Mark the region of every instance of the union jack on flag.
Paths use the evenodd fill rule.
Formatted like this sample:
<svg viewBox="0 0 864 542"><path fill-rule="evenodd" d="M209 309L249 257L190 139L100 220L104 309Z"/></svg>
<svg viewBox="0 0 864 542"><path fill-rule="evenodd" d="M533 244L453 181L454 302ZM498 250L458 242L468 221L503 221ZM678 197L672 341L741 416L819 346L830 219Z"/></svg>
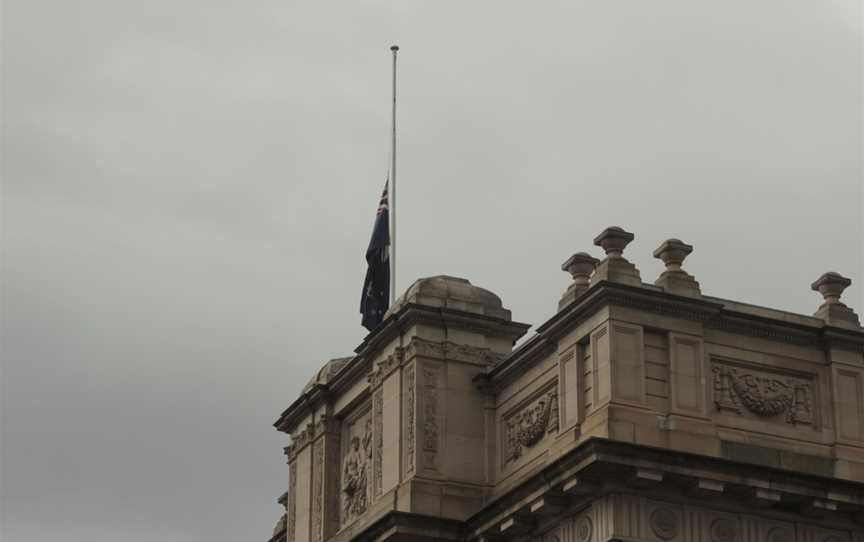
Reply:
<svg viewBox="0 0 864 542"><path fill-rule="evenodd" d="M367 263L367 271L362 291L360 309L362 316L362 325L370 331L374 330L383 320L384 315L389 307L390 273L390 260L389 249L390 243L389 220L388 178L380 199L372 234L365 256Z"/></svg>

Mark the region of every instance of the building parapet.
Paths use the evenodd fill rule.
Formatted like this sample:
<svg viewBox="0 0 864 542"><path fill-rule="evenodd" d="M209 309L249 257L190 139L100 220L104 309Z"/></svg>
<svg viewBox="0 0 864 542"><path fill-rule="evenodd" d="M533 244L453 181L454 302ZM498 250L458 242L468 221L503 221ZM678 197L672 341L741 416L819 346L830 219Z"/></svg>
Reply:
<svg viewBox="0 0 864 542"><path fill-rule="evenodd" d="M762 542L864 542L864 469L864 332L854 311L840 301L850 279L828 272L811 285L825 300L812 317L704 295L700 283L682 267L693 247L675 238L663 242L653 253L666 267L653 284L642 282L639 270L622 255L635 236L620 227L609 227L594 239L606 255L603 259L577 252L561 266L573 279L558 303L558 311L517 348L513 346L530 326L514 321L498 296L463 279L441 276L418 280L394 303L381 326L365 338L351 357L329 360L273 425L292 436L286 451L291 475L285 503L285 541L298 542L399 539L518 540L560 528L562 516L573 521L561 542L664 541L692 542L682 534L686 521L720 526L703 540ZM639 532L616 522L630 512L641 514ZM716 538L716 534L745 532L752 538Z"/></svg>

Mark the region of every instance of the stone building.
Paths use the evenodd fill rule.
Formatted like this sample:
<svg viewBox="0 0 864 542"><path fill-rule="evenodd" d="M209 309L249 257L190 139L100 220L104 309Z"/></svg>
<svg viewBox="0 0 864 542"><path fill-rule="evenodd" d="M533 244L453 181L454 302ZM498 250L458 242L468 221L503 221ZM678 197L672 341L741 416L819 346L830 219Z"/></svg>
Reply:
<svg viewBox="0 0 864 542"><path fill-rule="evenodd" d="M391 306L385 322L356 348L354 356L327 361L274 426L289 435L287 491L280 500L286 511L270 540L290 542L406 541L645 542L864 542L864 333L857 315L839 300L850 281L836 273L826 273L811 285L825 300L812 317L703 295L698 282L680 266L693 247L673 238L653 252L667 268L652 284L643 282L639 270L622 255L633 234L611 226L593 241L606 252L602 261L580 252L561 266L574 277L554 315L514 349L530 325L516 322L497 296L460 278L440 276L418 280Z"/></svg>

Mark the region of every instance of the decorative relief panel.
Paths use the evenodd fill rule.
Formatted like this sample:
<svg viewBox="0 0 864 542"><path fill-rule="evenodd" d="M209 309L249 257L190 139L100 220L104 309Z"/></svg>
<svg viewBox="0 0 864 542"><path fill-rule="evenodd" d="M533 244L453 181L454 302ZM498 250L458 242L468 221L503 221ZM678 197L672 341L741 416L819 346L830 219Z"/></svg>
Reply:
<svg viewBox="0 0 864 542"><path fill-rule="evenodd" d="M348 423L346 429L346 450L344 450L341 468L341 500L340 511L341 525L344 525L366 512L371 495L371 484L370 480L373 446L372 421L368 407L366 411Z"/></svg>
<svg viewBox="0 0 864 542"><path fill-rule="evenodd" d="M593 528L593 524L591 518L586 515L580 517L576 520L574 525L576 542L589 542L592 540Z"/></svg>
<svg viewBox="0 0 864 542"><path fill-rule="evenodd" d="M407 458L406 465L406 469L409 474L415 471L415 447L416 443L415 430L416 382L415 366L412 364L405 370L406 380L406 415L407 419L406 436L406 452Z"/></svg>
<svg viewBox="0 0 864 542"><path fill-rule="evenodd" d="M774 373L716 361L712 367L713 375L714 405L718 411L728 411L743 415L749 414L759 418L769 419L782 416L783 421L792 425L817 425L814 410L814 384L813 379Z"/></svg>
<svg viewBox="0 0 864 542"><path fill-rule="evenodd" d="M373 430L374 439L373 460L373 472L374 476L373 489L373 496L376 498L382 494L383 460L383 389L378 389L373 396L373 421L374 425Z"/></svg>
<svg viewBox="0 0 864 542"><path fill-rule="evenodd" d="M738 527L736 522L729 518L721 517L712 521L710 527L711 542L736 542L739 540Z"/></svg>
<svg viewBox="0 0 864 542"><path fill-rule="evenodd" d="M736 514L700 506L689 506L621 493L607 495L594 500L588 508L548 525L545 532L524 537L532 542L610 542L614 541L641 542L864 542L864 536L841 528L830 528L809 524L809 518L801 517L797 524L759 515Z"/></svg>
<svg viewBox="0 0 864 542"><path fill-rule="evenodd" d="M315 434L315 427L310 421L305 427L291 434L291 444L284 448L290 462L306 445L310 444Z"/></svg>
<svg viewBox="0 0 864 542"><path fill-rule="evenodd" d="M318 439L313 446L312 483L312 516L311 521L312 531L311 538L313 542L318 542L322 539L323 527L323 517L324 477L324 439Z"/></svg>
<svg viewBox="0 0 864 542"><path fill-rule="evenodd" d="M680 529L680 515L672 509L667 507L662 506L654 509L649 516L649 525L654 535L661 540L673 540L678 536Z"/></svg>
<svg viewBox="0 0 864 542"><path fill-rule="evenodd" d="M367 375L367 379L372 389L380 387L386 377L399 367L401 366L405 358L405 349L401 347L396 347L393 353L379 361L374 369Z"/></svg>
<svg viewBox="0 0 864 542"><path fill-rule="evenodd" d="M440 367L429 367L423 366L423 397L422 401L423 407L423 464L425 468L436 468L436 457L439 447L439 401L438 392Z"/></svg>
<svg viewBox="0 0 864 542"><path fill-rule="evenodd" d="M297 467L296 462L291 462L289 469L289 484L287 506L287 524L286 528L287 532L287 542L294 542L295 537L296 517L296 489Z"/></svg>
<svg viewBox="0 0 864 542"><path fill-rule="evenodd" d="M522 455L525 449L533 447L543 439L547 434L557 432L559 427L558 398L557 381L553 381L552 385L546 387L544 391L534 397L503 419L504 451L504 466L511 462L518 460Z"/></svg>
<svg viewBox="0 0 864 542"><path fill-rule="evenodd" d="M406 360L418 356L486 365L494 365L504 359L507 355L497 353L488 348L453 343L448 341L439 342L426 340L414 337L406 348Z"/></svg>

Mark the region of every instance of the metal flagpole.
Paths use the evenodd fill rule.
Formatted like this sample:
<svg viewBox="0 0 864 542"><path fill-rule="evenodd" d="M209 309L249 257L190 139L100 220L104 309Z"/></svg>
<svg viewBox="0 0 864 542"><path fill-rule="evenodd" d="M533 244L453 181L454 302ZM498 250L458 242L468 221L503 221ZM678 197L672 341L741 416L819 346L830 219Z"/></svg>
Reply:
<svg viewBox="0 0 864 542"><path fill-rule="evenodd" d="M396 67L398 46L394 44L391 48L393 59L392 96L392 116L390 184L389 191L389 218L390 240L390 263L391 267L390 294L390 302L391 306L395 302L396 290Z"/></svg>

